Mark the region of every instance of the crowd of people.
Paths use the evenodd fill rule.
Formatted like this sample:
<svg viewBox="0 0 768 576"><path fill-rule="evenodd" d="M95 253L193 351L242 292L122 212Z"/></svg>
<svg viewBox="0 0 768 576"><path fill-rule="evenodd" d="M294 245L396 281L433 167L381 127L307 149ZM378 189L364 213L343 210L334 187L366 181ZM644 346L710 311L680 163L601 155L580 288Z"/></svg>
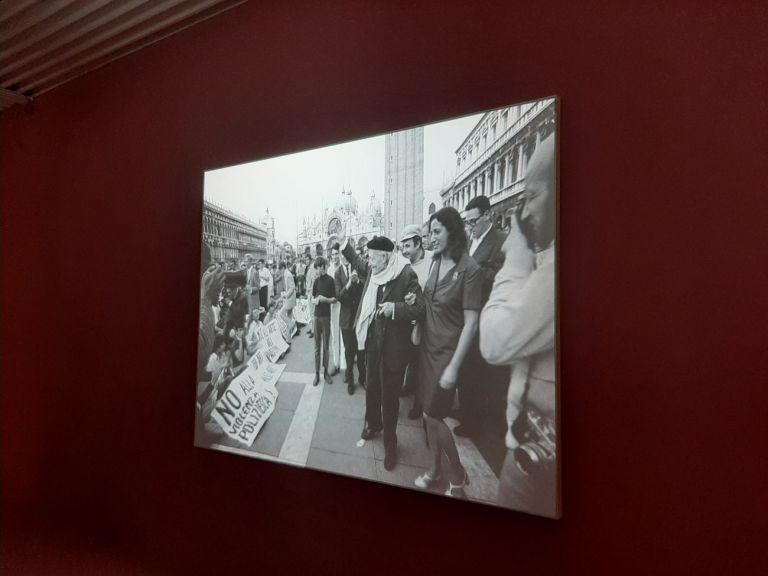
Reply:
<svg viewBox="0 0 768 576"><path fill-rule="evenodd" d="M264 335L261 329L280 314L292 333L297 325L292 316L296 303L296 289L294 279L287 264L282 262L271 270L262 259L258 260L247 254L240 270L225 270L221 265L212 262L209 247L203 242L198 351L198 374L196 434L201 443L206 443L223 433L210 416L216 402L226 390L230 382L247 368L247 363L258 347L258 339Z"/></svg>
<svg viewBox="0 0 768 576"><path fill-rule="evenodd" d="M314 257L306 253L303 262L280 263L277 282L263 262L247 262L241 285L226 293L224 272L208 269L201 280L203 307L211 308L220 293L230 300L218 318L201 309L201 351L206 359L203 378L229 369L234 374L249 350L251 326L272 311L271 297L289 314L298 296L308 299L311 319L307 335L315 341L315 384L332 385L334 376L343 369L348 393L353 395L358 384L365 389L364 441L382 434L385 453L384 466L388 471L398 465L397 430L400 397L413 397L408 418L423 418L431 464L428 470L414 481L417 488L428 489L445 477L448 496L463 497L472 478L460 457L454 436L474 437L491 433L503 438L507 449L499 480L498 504L549 516L557 515L555 315L555 136L542 140L528 163L523 197L506 232L497 227L488 197L476 196L467 204L463 216L450 206L431 214L425 234L418 222L404 228L395 240L377 235L361 251L342 233L326 259L321 250ZM455 418L461 423L451 429L445 419ZM214 326L211 342L202 332Z"/></svg>

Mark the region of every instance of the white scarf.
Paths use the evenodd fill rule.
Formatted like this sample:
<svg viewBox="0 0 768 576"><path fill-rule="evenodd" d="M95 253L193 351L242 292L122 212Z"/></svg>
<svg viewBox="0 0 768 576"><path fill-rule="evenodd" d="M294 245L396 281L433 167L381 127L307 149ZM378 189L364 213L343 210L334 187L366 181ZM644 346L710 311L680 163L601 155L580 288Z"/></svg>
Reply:
<svg viewBox="0 0 768 576"><path fill-rule="evenodd" d="M371 273L370 280L361 302L359 317L356 328L356 333L359 351L365 349L368 330L371 323L376 312L376 295L379 286L384 285L398 277L405 266L410 264L409 260L398 253L393 253L389 259L387 266L381 271L377 273Z"/></svg>

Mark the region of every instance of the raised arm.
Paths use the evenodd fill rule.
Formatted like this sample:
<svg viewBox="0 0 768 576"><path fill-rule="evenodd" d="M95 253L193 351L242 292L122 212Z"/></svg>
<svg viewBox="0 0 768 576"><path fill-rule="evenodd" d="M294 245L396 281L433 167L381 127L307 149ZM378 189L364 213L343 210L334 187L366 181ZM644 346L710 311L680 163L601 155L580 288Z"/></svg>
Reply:
<svg viewBox="0 0 768 576"><path fill-rule="evenodd" d="M339 302L346 304L350 300L350 296L348 290L350 280L348 278L347 284L342 283L340 271L343 269L339 268L334 275L334 282L336 297Z"/></svg>
<svg viewBox="0 0 768 576"><path fill-rule="evenodd" d="M362 279L367 278L369 266L357 253L351 243L347 240L343 248L342 253L349 263L352 268L356 270Z"/></svg>

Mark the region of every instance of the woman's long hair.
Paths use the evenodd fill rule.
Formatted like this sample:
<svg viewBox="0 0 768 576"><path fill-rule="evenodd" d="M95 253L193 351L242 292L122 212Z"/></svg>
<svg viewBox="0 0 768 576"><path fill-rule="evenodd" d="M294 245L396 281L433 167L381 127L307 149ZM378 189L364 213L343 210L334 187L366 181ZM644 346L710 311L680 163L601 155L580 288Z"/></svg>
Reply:
<svg viewBox="0 0 768 576"><path fill-rule="evenodd" d="M446 248L448 255L453 261L458 262L463 252L467 249L468 241L462 218L458 211L454 207L446 206L431 215L429 223L430 234L432 221L436 220L445 227L448 232L448 244Z"/></svg>

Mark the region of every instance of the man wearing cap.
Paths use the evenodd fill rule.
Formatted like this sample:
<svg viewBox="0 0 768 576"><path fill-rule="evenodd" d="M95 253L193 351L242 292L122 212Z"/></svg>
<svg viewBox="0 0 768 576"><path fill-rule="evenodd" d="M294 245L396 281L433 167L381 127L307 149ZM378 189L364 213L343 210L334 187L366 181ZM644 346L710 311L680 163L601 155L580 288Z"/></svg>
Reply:
<svg viewBox="0 0 768 576"><path fill-rule="evenodd" d="M355 318L355 331L359 350L365 350L367 379L365 425L361 435L364 440L369 440L383 430L385 453L384 466L387 471L393 469L397 461L397 440L396 431L399 406L399 393L409 359L412 321L423 319L425 312L425 305L418 278L407 259L399 254L394 253L394 244L388 237L380 236L368 241L368 263L363 260L345 237L339 240L344 256L364 282L360 303ZM416 294L412 304L405 304L405 296L410 293Z"/></svg>
<svg viewBox="0 0 768 576"><path fill-rule="evenodd" d="M403 256L409 259L411 266L416 273L422 290L424 289L431 267L433 253L424 249L422 240L421 225L408 225L402 231L400 237L400 245ZM410 359L407 370L405 385L401 391L402 396L414 395L413 405L407 416L411 419L416 419L421 415L422 411L416 392L417 386L417 374L416 363L418 359L418 346L416 342L412 342L410 353Z"/></svg>

